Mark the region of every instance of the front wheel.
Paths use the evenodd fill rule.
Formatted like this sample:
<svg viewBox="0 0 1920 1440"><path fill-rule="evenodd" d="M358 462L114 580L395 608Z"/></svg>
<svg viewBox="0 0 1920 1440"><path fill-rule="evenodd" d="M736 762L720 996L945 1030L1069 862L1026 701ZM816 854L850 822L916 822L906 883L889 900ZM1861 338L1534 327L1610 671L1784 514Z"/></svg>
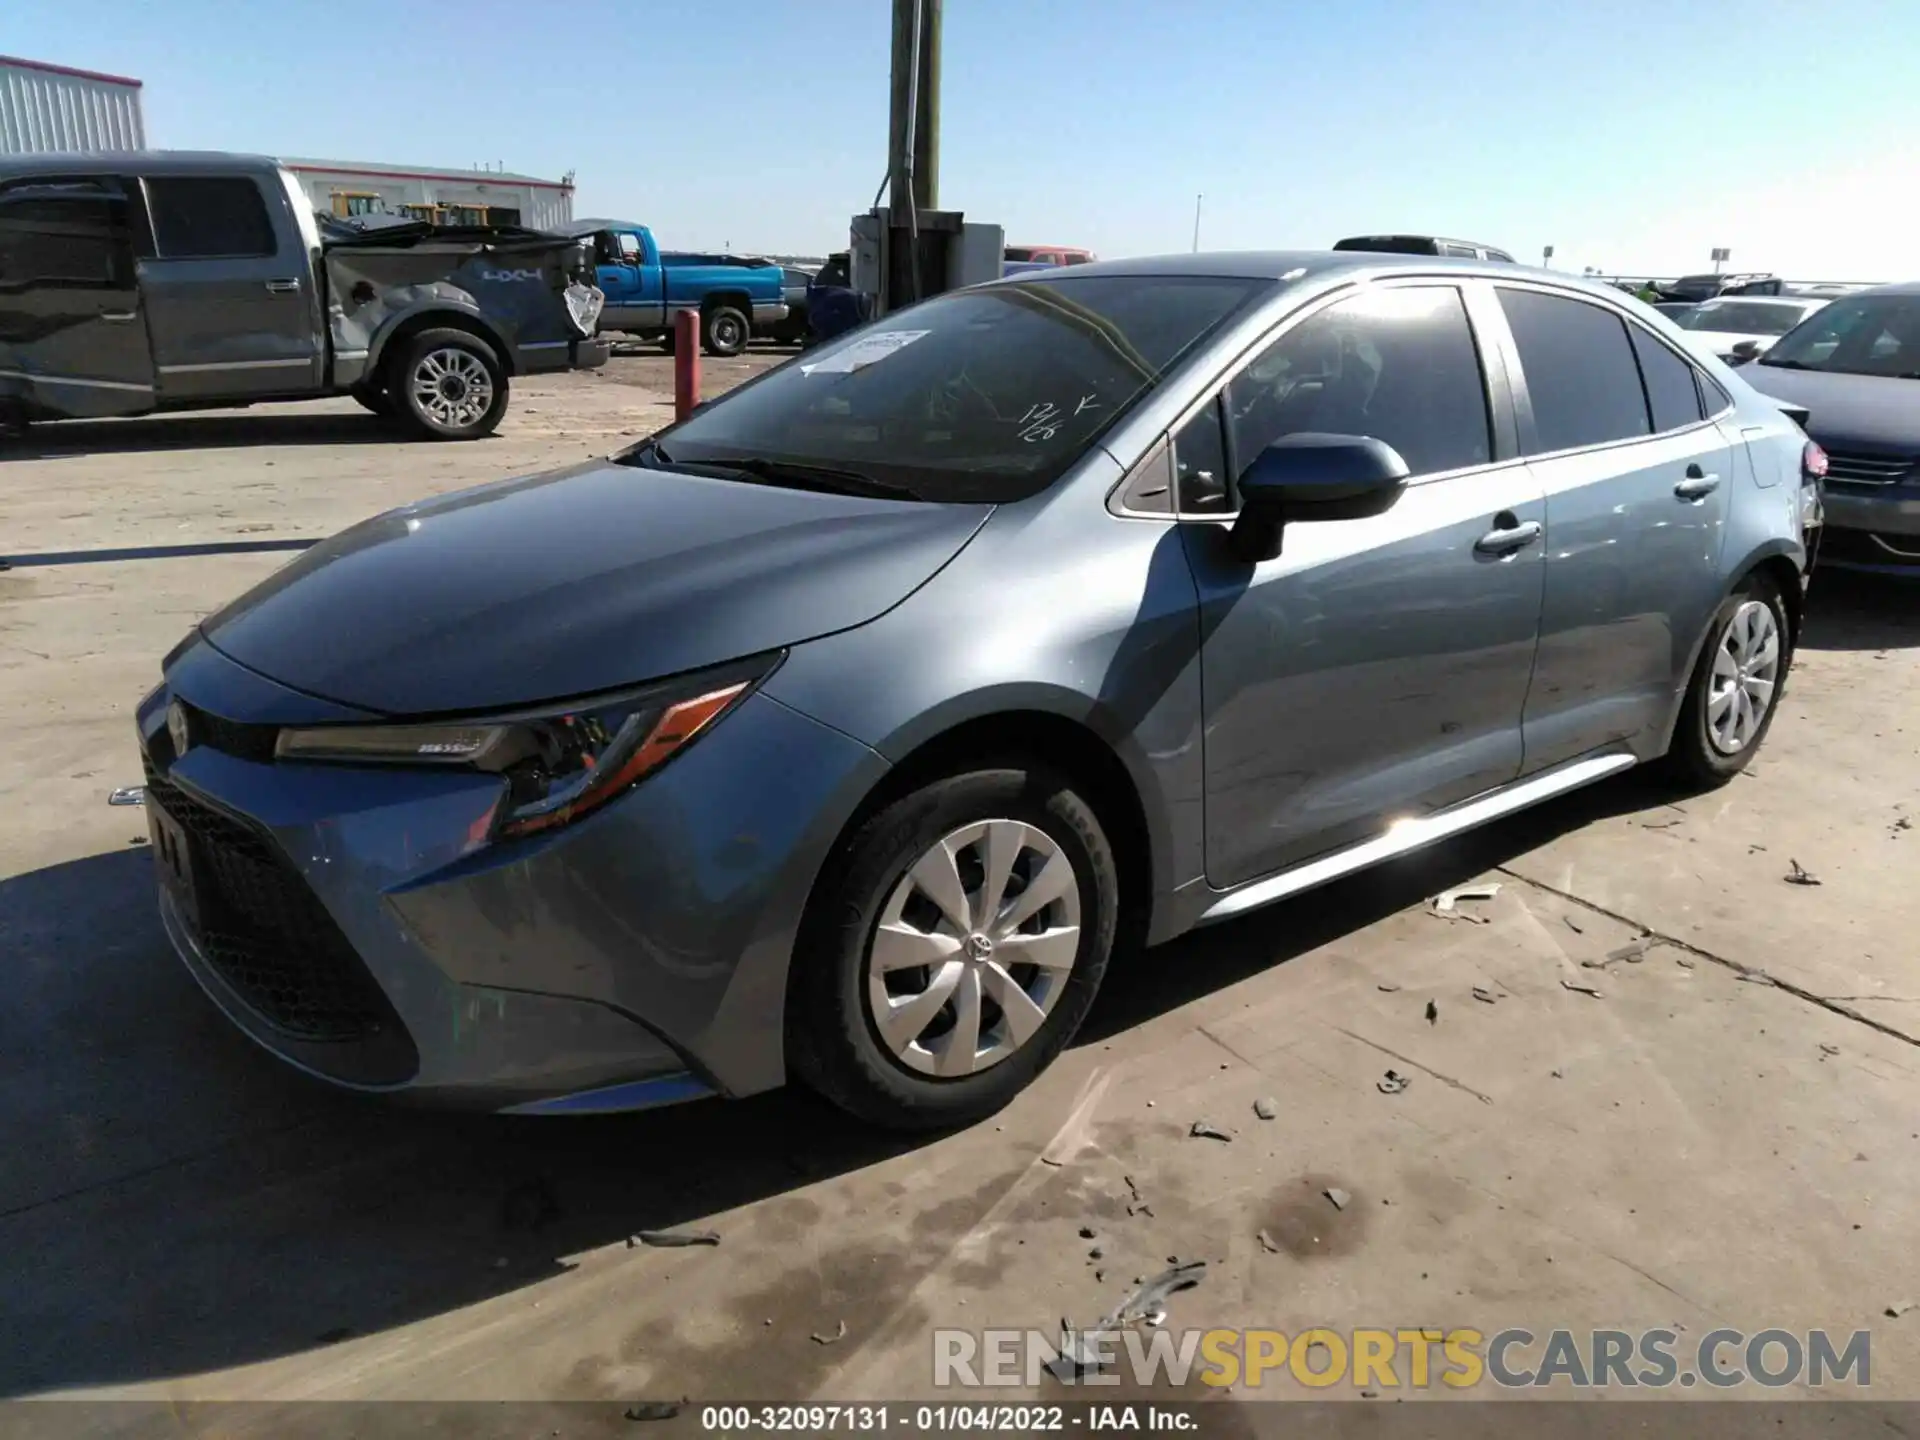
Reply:
<svg viewBox="0 0 1920 1440"><path fill-rule="evenodd" d="M728 305L716 305L704 312L702 318L702 338L704 347L709 354L718 357L730 357L738 355L746 349L751 333L750 321L740 310Z"/></svg>
<svg viewBox="0 0 1920 1440"><path fill-rule="evenodd" d="M1721 785L1745 768L1765 738L1774 719L1791 660L1791 625L1778 585L1766 574L1755 574L1722 603L1710 624L1707 644L1694 669L1665 763L1673 778L1695 789Z"/></svg>
<svg viewBox="0 0 1920 1440"><path fill-rule="evenodd" d="M431 439L470 440L490 434L498 426L508 403L507 373L490 347L471 334L456 330L427 330L411 340L401 357L388 391L395 397L400 413Z"/></svg>
<svg viewBox="0 0 1920 1440"><path fill-rule="evenodd" d="M797 1075L837 1105L870 1122L896 1129L934 1129L966 1124L1002 1108L1059 1054L1085 1018L1110 958L1119 910L1119 883L1112 849L1093 809L1065 781L1036 768L973 771L931 783L884 808L860 827L821 880L795 961L788 1006L788 1051Z"/></svg>

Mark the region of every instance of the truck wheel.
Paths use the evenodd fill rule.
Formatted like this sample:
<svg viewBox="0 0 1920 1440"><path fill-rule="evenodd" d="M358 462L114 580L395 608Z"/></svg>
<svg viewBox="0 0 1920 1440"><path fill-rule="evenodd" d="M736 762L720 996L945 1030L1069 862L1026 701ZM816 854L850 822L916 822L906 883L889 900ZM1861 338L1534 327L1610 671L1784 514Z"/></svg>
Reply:
<svg viewBox="0 0 1920 1440"><path fill-rule="evenodd" d="M356 402L373 414L385 418L390 418L395 414L391 396L385 386L377 383L355 387L350 393Z"/></svg>
<svg viewBox="0 0 1920 1440"><path fill-rule="evenodd" d="M731 305L715 305L702 314L702 333L703 345L708 354L720 357L737 356L746 349L751 332L750 322L740 310Z"/></svg>
<svg viewBox="0 0 1920 1440"><path fill-rule="evenodd" d="M388 384L399 413L430 439L471 440L493 433L508 404L508 380L504 369L491 347L463 330L439 329L422 332L409 341Z"/></svg>

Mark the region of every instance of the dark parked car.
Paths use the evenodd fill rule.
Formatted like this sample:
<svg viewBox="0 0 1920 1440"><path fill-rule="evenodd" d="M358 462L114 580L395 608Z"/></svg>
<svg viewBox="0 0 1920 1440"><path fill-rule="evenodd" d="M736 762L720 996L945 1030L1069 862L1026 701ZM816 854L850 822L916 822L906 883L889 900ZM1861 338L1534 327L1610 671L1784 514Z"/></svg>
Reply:
<svg viewBox="0 0 1920 1440"><path fill-rule="evenodd" d="M1763 393L1806 408L1809 431L1827 453L1828 532L1821 559L1840 567L1920 577L1920 284L1908 283L1858 291L1832 301L1774 343L1764 355L1738 372Z"/></svg>
<svg viewBox="0 0 1920 1440"><path fill-rule="evenodd" d="M810 332L808 313L808 294L814 278L814 272L794 266L785 266L783 270L783 296L787 309L786 316L774 326L769 336L778 343L804 344Z"/></svg>
<svg viewBox="0 0 1920 1440"><path fill-rule="evenodd" d="M318 545L191 632L137 712L165 927L192 973L238 1026L275 1053L337 1084L537 1114L604 1110L766 1090L795 1075L855 1113L892 1126L948 1126L1003 1105L1073 1038L1114 956L1256 908L1651 760L1700 787L1736 775L1765 738L1793 654L1818 507L1817 453L1789 417L1616 291L1552 274L1481 262L1290 253L1173 257L1067 267L932 297L765 373L617 458L435 498L376 517Z"/></svg>
<svg viewBox="0 0 1920 1440"><path fill-rule="evenodd" d="M1656 286L1663 300L1697 303L1723 296L1745 296L1780 295L1787 292L1787 284L1777 276L1765 273L1746 273L1742 274L1700 274L1681 277L1674 281Z"/></svg>

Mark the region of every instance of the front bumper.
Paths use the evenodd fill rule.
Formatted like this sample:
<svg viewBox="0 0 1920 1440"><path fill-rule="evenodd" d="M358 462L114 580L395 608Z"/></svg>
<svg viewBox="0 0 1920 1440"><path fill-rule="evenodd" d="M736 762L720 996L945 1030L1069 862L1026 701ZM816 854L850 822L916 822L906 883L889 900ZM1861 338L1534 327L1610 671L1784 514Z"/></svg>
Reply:
<svg viewBox="0 0 1920 1440"><path fill-rule="evenodd" d="M788 318L789 308L785 300L773 302L756 302L752 307L752 323L756 326L767 326L776 324Z"/></svg>
<svg viewBox="0 0 1920 1440"><path fill-rule="evenodd" d="M1827 533L1822 548L1821 563L1838 568L1897 574L1920 574L1920 487L1908 482L1871 489L1867 487L1827 483L1824 500Z"/></svg>
<svg viewBox="0 0 1920 1440"><path fill-rule="evenodd" d="M499 793L496 779L471 773L277 763L233 739L250 728L311 721L293 692L201 726L210 738L174 757L164 715L174 692L214 716L261 699L262 682L228 686L230 663L198 643L139 711L152 800L218 858L195 863L194 926L171 888L162 890L162 917L187 969L241 1030L284 1060L335 1085L484 1109L567 1112L638 1108L706 1093L747 1094L781 1084L787 960L821 857L885 763L871 751L766 696L752 696L698 742L618 801L549 836L497 845L474 841ZM293 917L234 950L236 919Z"/></svg>
<svg viewBox="0 0 1920 1440"><path fill-rule="evenodd" d="M517 369L523 374L551 373L572 369L596 369L605 365L611 354L611 342L606 337L597 336L566 341L548 341L523 344L517 348Z"/></svg>

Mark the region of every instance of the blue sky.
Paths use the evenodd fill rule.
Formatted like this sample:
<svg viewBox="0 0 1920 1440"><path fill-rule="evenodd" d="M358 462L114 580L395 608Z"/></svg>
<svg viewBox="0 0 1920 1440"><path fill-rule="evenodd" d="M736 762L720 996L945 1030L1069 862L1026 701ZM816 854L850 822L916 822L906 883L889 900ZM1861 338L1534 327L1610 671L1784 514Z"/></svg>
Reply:
<svg viewBox="0 0 1920 1440"><path fill-rule="evenodd" d="M1520 0L1348 0L1325 5L1226 0L945 0L941 203L1005 225L1010 242L1084 244L1109 257L1190 247L1195 193L1204 193L1202 243L1208 249L1322 247L1344 234L1414 229L1488 240L1532 260L1553 243L1558 266L1666 272L1705 268L1710 246L1731 246L1735 264L1804 278L1909 279L1915 167L1903 158L1920 119L1920 4L1861 0L1624 0L1579 6ZM869 204L886 166L888 0L572 0L558 5L440 0L3 0L0 51L144 78L150 143L433 165L503 162L511 170L578 177L577 213L643 218L673 246L820 252L844 243L847 215Z"/></svg>

